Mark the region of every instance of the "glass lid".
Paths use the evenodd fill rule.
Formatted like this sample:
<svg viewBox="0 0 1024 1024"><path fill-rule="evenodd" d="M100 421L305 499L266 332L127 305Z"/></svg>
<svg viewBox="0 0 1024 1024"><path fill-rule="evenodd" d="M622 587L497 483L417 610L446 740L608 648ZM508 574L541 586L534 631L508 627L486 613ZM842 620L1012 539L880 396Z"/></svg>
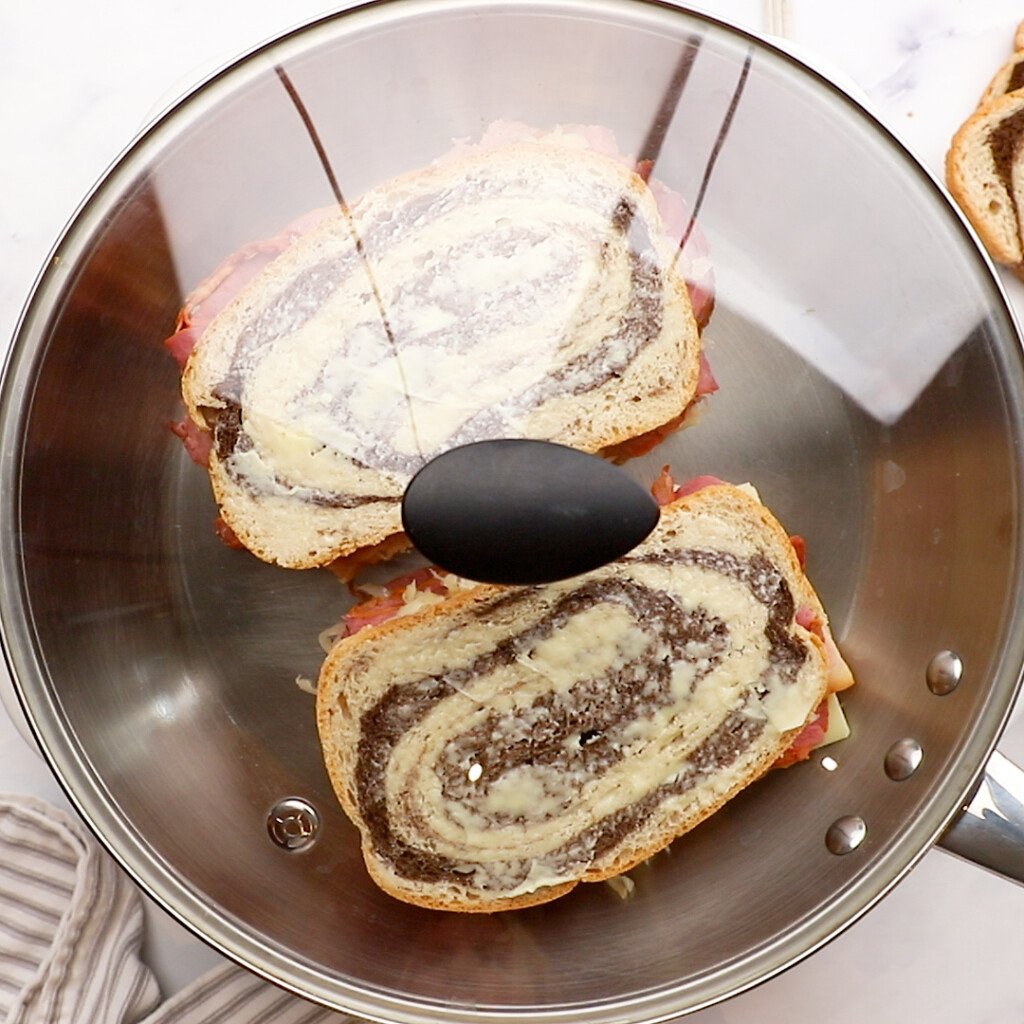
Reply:
<svg viewBox="0 0 1024 1024"><path fill-rule="evenodd" d="M227 955L308 998L384 1021L664 1020L750 986L817 948L889 890L946 825L991 750L1015 692L1024 649L1018 611L1021 353L1007 305L970 231L926 171L852 98L774 47L707 17L646 0L386 0L325 18L259 49L213 77L145 131L84 204L38 283L5 371L2 400L3 636L21 698L54 770L95 832L150 895ZM957 651L968 682L940 698L924 682L938 650ZM908 736L926 752L913 777L897 784L882 770L886 750Z"/></svg>

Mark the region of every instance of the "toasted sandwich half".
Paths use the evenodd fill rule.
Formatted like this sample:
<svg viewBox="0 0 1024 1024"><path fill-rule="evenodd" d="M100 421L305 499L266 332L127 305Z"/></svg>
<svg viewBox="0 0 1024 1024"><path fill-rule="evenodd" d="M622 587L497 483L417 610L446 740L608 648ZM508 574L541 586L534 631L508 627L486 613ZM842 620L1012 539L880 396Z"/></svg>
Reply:
<svg viewBox="0 0 1024 1024"><path fill-rule="evenodd" d="M674 488L653 534L625 558L581 577L541 587L447 586L440 575L419 590L409 582L404 597L422 596L400 615L387 595L330 652L319 675L317 721L327 769L343 809L360 830L368 872L380 887L401 900L435 909L489 912L528 906L560 897L582 881L600 881L623 873L695 826L790 753L794 741L819 721L828 694L854 681L829 635L827 616L803 571L793 543L767 509L749 491L715 481L694 492Z"/></svg>
<svg viewBox="0 0 1024 1024"><path fill-rule="evenodd" d="M979 102L979 109L999 97L1024 87L1024 21L1017 25L1014 37L1013 46L1014 51L1012 55L997 71L983 93Z"/></svg>
<svg viewBox="0 0 1024 1024"><path fill-rule="evenodd" d="M554 441L596 453L681 419L702 385L700 340L684 278L677 266L678 240L667 236L652 189L637 171L591 149L544 137L467 153L375 187L349 207L333 211L274 258L202 332L185 366L181 389L194 429L210 436L209 472L222 517L243 545L266 561L297 568L319 566L386 541L400 532L400 499L408 479L426 460L455 445L493 437L528 437Z"/></svg>
<svg viewBox="0 0 1024 1024"><path fill-rule="evenodd" d="M1014 41L1015 52L998 70L985 90L977 108L954 135L946 159L946 175L948 188L975 228L993 259L1009 267L1020 277L1024 277L1024 103L1024 25L1023 21L1017 28Z"/></svg>
<svg viewBox="0 0 1024 1024"><path fill-rule="evenodd" d="M1020 276L1024 271L1024 251L1021 240L1021 221L1024 209L1024 90L1017 90L997 97L981 107L966 121L953 138L946 162L947 183L951 192L975 228L992 257L1011 268Z"/></svg>

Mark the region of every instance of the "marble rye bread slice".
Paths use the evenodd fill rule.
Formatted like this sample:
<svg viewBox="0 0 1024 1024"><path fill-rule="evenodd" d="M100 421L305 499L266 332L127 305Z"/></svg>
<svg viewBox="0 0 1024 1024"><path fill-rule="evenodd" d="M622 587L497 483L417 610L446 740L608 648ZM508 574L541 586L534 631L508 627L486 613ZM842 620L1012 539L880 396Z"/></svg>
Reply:
<svg viewBox="0 0 1024 1024"><path fill-rule="evenodd" d="M1019 168L1020 145L1024 127L1023 102L1020 92L1024 86L1024 22L1020 22L1015 33L1013 55L998 69L982 95L977 109L954 136L946 160L946 178L949 189L975 228L993 259L1009 267L1019 276L1024 276L1024 248L1021 216L1024 199L1024 168Z"/></svg>
<svg viewBox="0 0 1024 1024"><path fill-rule="evenodd" d="M1000 96L1024 87L1024 20L1017 27L1014 38L1014 53L998 70L986 88L979 102L979 108L991 102Z"/></svg>
<svg viewBox="0 0 1024 1024"><path fill-rule="evenodd" d="M1021 242L1020 216L1024 206L1024 168L1020 168L1021 141L1024 136L1024 92L1016 91L1001 96L976 111L954 136L946 161L947 183L953 195L975 228L992 257L1021 275L1024 258Z"/></svg>
<svg viewBox="0 0 1024 1024"><path fill-rule="evenodd" d="M979 102L979 108L984 106L1001 96L1024 87L1024 50L1018 45L1013 55L998 70L984 92Z"/></svg>
<svg viewBox="0 0 1024 1024"><path fill-rule="evenodd" d="M743 489L715 484L665 506L656 531L628 556L587 575L536 589L480 586L338 641L322 666L316 712L325 762L338 799L360 831L367 869L377 885L401 900L435 909L490 912L544 903L568 892L580 882L605 880L628 870L691 829L767 771L804 726L825 695L829 673L823 641L799 623L815 618L827 628L826 614L803 572L788 536L766 508Z"/></svg>
<svg viewBox="0 0 1024 1024"><path fill-rule="evenodd" d="M191 420L213 438L208 470L221 515L245 547L267 561L298 569L327 564L400 533L400 499L407 481L425 460L459 444L495 437L535 437L595 452L658 428L682 415L698 390L701 342L678 259L678 240L667 237L652 190L634 170L583 146L525 139L432 165L370 190L344 211L338 209L273 260L205 329L183 372L182 391Z"/></svg>

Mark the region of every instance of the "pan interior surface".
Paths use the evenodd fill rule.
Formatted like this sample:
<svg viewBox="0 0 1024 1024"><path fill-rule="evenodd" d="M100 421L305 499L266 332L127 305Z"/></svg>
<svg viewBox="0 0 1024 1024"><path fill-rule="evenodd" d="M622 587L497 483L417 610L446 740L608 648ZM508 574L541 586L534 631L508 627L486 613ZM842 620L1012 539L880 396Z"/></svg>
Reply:
<svg viewBox="0 0 1024 1024"><path fill-rule="evenodd" d="M129 871L166 907L231 956L313 999L384 1020L661 1020L738 991L806 954L869 906L914 862L950 818L995 741L1013 697L1024 648L1018 611L1022 358L1006 305L966 228L923 170L851 100L788 58L732 29L662 5L612 0L502 4L392 1L329 18L265 48L218 76L148 131L92 196L65 237L28 310L4 378L2 511L3 635L21 697L48 757L82 813ZM700 421L626 468L646 485L667 462L679 478L705 473L754 485L788 530L807 538L808 569L859 683L843 698L853 737L798 767L769 775L631 874L636 888L627 900L606 884L588 885L549 905L502 915L456 915L412 908L378 891L364 871L357 833L338 807L319 756L312 696L296 681L315 680L322 656L317 638L353 601L329 572L276 569L218 541L208 480L167 427L181 416L177 368L163 347L185 295L231 252L336 199L320 158L276 68L296 87L346 197L428 162L498 120L609 127L624 152L638 151L684 52L693 58L654 173L687 200L710 247L717 307L704 337L719 386ZM316 843L296 853L269 841L267 815L286 796L308 800L321 816ZM949 650L964 664L962 684L942 697L927 687L928 663ZM896 783L883 770L888 749L911 737L925 753L913 777ZM846 814L864 819L867 839L845 857L828 852L825 835Z"/></svg>

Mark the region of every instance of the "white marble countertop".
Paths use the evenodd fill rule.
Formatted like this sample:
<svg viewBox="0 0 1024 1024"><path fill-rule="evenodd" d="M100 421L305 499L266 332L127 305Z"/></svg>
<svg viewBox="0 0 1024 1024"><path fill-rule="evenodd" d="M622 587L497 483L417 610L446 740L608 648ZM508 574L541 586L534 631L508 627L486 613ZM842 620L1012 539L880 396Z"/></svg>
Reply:
<svg viewBox="0 0 1024 1024"><path fill-rule="evenodd" d="M182 0L162 5L116 0L97 5L60 0L6 0L0 7L0 343L6 346L37 271L75 206L144 122L202 74L256 43L323 11L322 0L247 0L244 6L224 0ZM773 981L690 1018L698 1024L780 1024L820 1018L835 1024L906 1022L997 1024L1024 1021L1024 890L934 850L883 902L824 949ZM856 84L884 120L938 176L949 138L975 104L992 71L1009 56L1015 26L1024 15L1024 7L1009 0L871 0L857 5L806 0L704 0L703 9L757 31L781 32L799 48ZM221 958L151 905L146 952L169 995ZM0 791L36 794L68 807L45 765L0 710ZM1006 754L1024 763L1024 720L1018 716L1000 745ZM1024 311L1024 285L1004 272L1004 281L1019 315Z"/></svg>

